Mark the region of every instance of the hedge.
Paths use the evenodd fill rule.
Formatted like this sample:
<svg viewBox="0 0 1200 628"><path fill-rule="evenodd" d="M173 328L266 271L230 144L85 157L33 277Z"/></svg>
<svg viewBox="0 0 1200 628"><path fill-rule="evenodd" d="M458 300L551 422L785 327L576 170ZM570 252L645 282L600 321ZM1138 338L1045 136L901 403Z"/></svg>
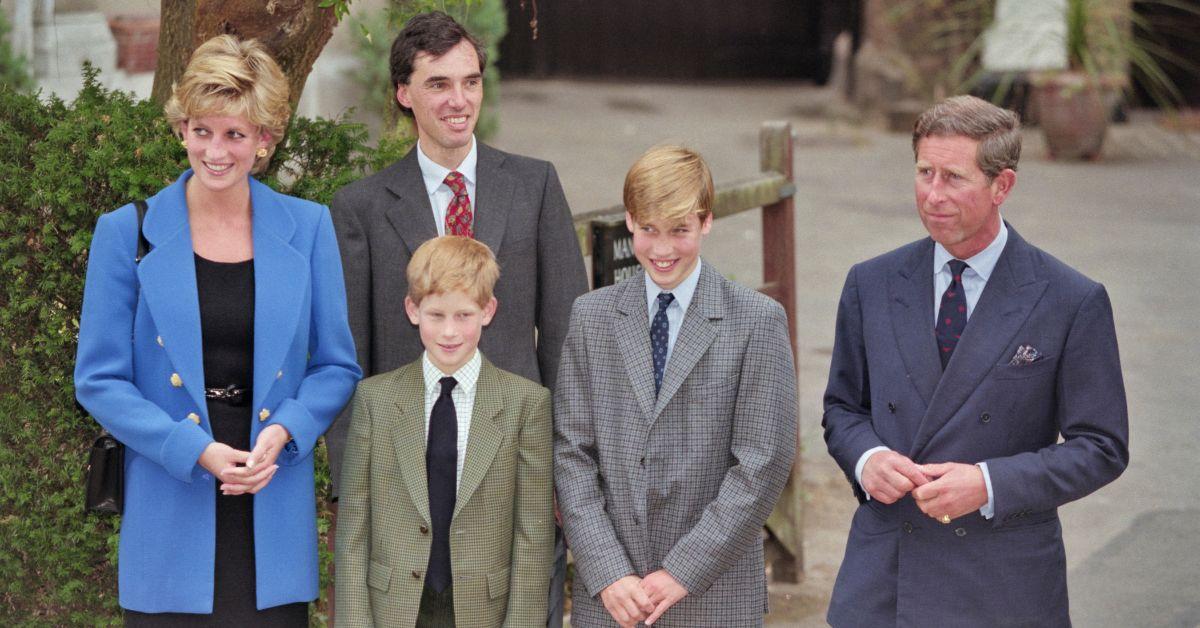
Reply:
<svg viewBox="0 0 1200 628"><path fill-rule="evenodd" d="M0 339L0 536L0 626L120 625L116 593L117 518L83 514L82 483L87 449L99 427L76 409L72 379L84 274L92 230L99 215L132 200L149 196L175 179L188 163L156 104L99 86L95 69L84 67L84 87L74 102L39 98L0 84ZM294 120L263 181L281 192L328 203L337 188L400 157L408 148L407 141L385 140L377 147L369 146L366 127L343 120ZM318 487L329 490L323 448L318 450ZM314 623L321 624L324 601L315 608ZM322 575L325 579L330 556L324 555ZM322 513L321 533L328 529L328 518Z"/></svg>

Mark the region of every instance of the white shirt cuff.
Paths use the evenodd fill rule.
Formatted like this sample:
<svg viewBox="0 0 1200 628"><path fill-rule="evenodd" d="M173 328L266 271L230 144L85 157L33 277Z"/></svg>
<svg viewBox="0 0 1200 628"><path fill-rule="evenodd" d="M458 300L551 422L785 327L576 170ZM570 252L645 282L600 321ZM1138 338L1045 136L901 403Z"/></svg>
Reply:
<svg viewBox="0 0 1200 628"><path fill-rule="evenodd" d="M856 464L855 471L855 479L866 496L868 500L872 499L870 495L862 484L862 474L865 465L870 456L879 451L891 451L887 446L878 446L869 449L861 455ZM990 497L990 483L989 486L989 499ZM986 476L986 466L985 468L985 478Z"/></svg>
<svg viewBox="0 0 1200 628"><path fill-rule="evenodd" d="M987 463L981 462L976 464L981 468L985 482L987 494L987 502L979 511L982 516L986 519L993 519L994 513L993 490Z"/></svg>

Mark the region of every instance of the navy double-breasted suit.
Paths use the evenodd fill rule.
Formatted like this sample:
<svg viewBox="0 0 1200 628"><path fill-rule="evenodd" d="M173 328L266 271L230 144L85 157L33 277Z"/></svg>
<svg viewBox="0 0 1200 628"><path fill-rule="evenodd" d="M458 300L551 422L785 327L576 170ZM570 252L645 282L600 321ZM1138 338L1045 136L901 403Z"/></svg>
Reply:
<svg viewBox="0 0 1200 628"><path fill-rule="evenodd" d="M90 250L75 375L76 395L84 407L127 448L125 504L119 553L119 594L122 607L145 612L211 613L213 600L216 480L196 461L213 439L205 399L201 332L193 249L184 189L190 170L150 199L142 230L152 249L138 265L134 262L137 232L135 208L130 204L99 218ZM317 538L312 449L348 398L360 376L347 319L342 270L330 216L325 206L279 194L250 178L255 284L251 440L270 424L281 424L293 437L278 458L279 470L254 501L257 606L263 608L315 599L318 593Z"/></svg>
<svg viewBox="0 0 1200 628"><path fill-rule="evenodd" d="M981 295L957 347L943 373L933 331L933 240L926 238L852 267L842 293L823 421L829 451L846 474L861 502L852 522L846 553L833 593L828 619L833 626L897 626L976 625L1069 626L1065 558L1057 507L1091 492L1118 477L1128 462L1127 411L1110 303L1105 289L1024 240L1009 225L1009 239ZM993 491L994 517L989 520L976 512L944 525L923 514L909 495L891 505L865 499L853 475L859 456L876 445L888 447L918 462L987 463ZM1009 363L1022 345L1034 347L1042 357L1028 364Z"/></svg>

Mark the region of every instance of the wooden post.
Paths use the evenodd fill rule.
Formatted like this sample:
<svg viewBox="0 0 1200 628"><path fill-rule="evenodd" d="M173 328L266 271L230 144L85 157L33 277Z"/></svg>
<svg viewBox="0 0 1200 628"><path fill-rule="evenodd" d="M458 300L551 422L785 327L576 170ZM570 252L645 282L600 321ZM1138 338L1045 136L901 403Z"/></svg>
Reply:
<svg viewBox="0 0 1200 628"><path fill-rule="evenodd" d="M794 194L792 132L790 123L777 121L764 122L760 135L760 166L763 171L781 173L791 187L787 190L783 190L778 201L762 207L763 253L763 269L764 285L761 290L782 304L788 317L788 330L792 345L793 357L798 357L796 335L796 296Z"/></svg>
<svg viewBox="0 0 1200 628"><path fill-rule="evenodd" d="M763 261L764 285L761 290L781 303L787 315L789 336L796 370L799 375L799 360L796 318L796 298L794 192L792 128L788 122L769 121L764 123L760 132L760 165L764 173L773 172L783 175L786 182L780 191L779 200L762 207ZM773 580L783 582L799 582L803 571L802 506L800 442L800 433L797 425L797 451L789 483L776 507L774 532L785 538L777 538L772 565Z"/></svg>

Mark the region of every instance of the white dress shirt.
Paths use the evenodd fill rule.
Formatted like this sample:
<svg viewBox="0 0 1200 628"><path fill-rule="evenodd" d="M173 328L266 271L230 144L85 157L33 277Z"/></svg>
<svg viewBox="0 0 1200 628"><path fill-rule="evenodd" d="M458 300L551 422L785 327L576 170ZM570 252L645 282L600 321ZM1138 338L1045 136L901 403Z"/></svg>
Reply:
<svg viewBox="0 0 1200 628"><path fill-rule="evenodd" d="M702 260L698 259L696 265L692 272L685 278L672 290L663 290L647 274L645 281L649 320L652 326L654 317L658 310L657 298L660 293L669 292L674 295L674 299L668 307L666 313L669 327L666 360L663 365L669 364L671 354L688 307L693 298L700 276Z"/></svg>
<svg viewBox="0 0 1200 628"><path fill-rule="evenodd" d="M439 237L446 234L446 211L455 194L445 183L446 176L454 170L463 175L473 214L476 210L475 196L476 188L477 143L472 136L471 150L455 170L449 169L435 162L426 156L418 140L417 147L417 159L433 212L436 227Z"/></svg>
<svg viewBox="0 0 1200 628"><path fill-rule="evenodd" d="M425 391L425 434L428 443L430 421L433 407L441 393L440 379L447 376L453 377L457 382L451 393L451 398L454 405L457 420L456 465L456 488L460 487L473 410L476 389L482 361L480 353L477 349L471 359L452 375L444 373L430 361L427 352L423 353L422 363Z"/></svg>
<svg viewBox="0 0 1200 628"><path fill-rule="evenodd" d="M1007 242L1008 230L1001 218L1000 230L991 243L980 252L965 261L968 266L962 274L963 291L967 304L967 316L969 320L992 272ZM933 261L934 286L933 323L936 328L941 298L952 280L952 275L947 262L957 259L939 243L935 243ZM987 503L979 510L986 519L992 519L994 512L993 491L987 462L981 462L976 464L982 470L988 498ZM862 472L869 457L879 451L888 451L888 447L880 446L869 449L863 453L856 464L855 477L869 500L870 496L862 485Z"/></svg>

